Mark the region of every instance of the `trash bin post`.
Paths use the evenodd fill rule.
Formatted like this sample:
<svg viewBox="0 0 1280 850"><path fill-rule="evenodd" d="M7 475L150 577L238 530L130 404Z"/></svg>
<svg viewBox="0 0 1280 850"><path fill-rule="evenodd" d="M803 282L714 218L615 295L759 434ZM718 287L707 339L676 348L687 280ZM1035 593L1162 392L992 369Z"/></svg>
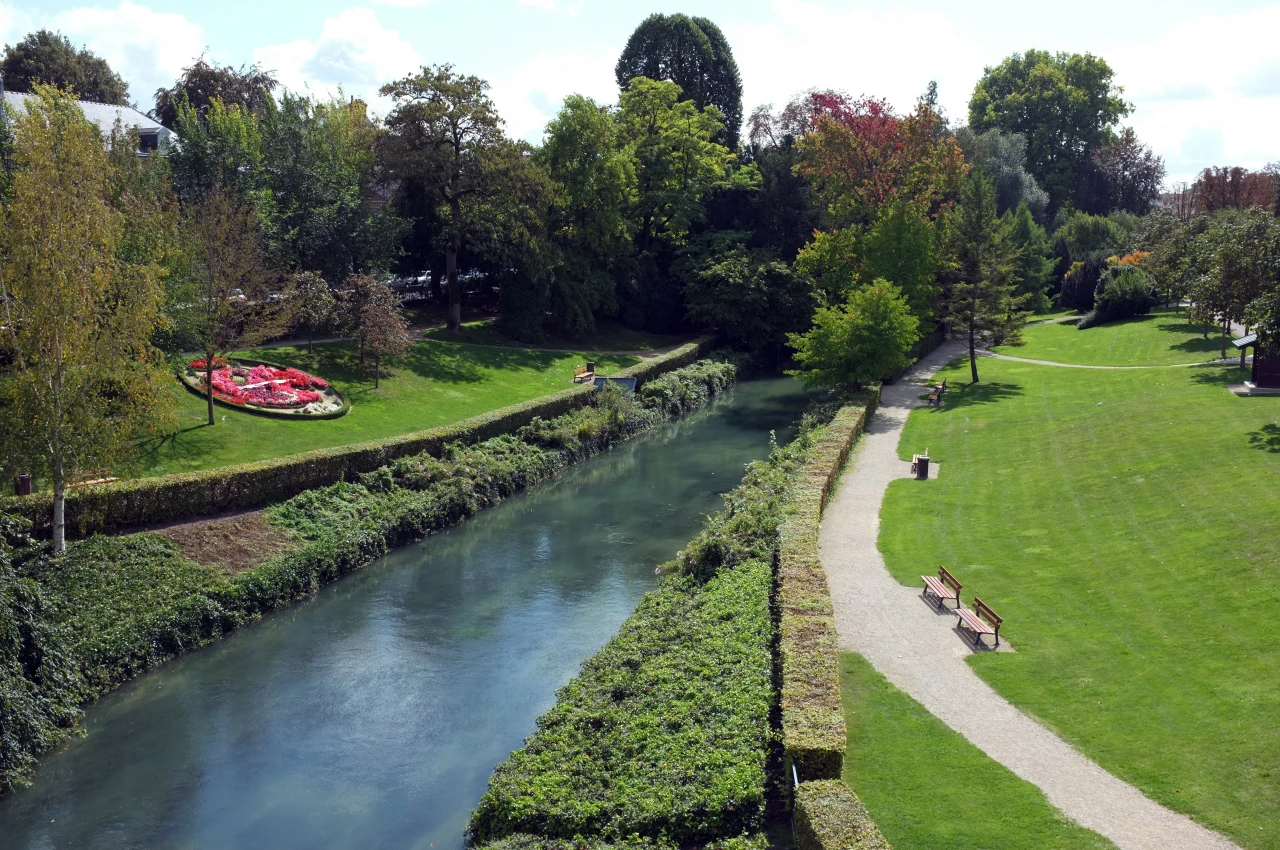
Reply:
<svg viewBox="0 0 1280 850"><path fill-rule="evenodd" d="M917 457L916 470L916 478L919 480L926 480L929 476L929 458L926 454Z"/></svg>

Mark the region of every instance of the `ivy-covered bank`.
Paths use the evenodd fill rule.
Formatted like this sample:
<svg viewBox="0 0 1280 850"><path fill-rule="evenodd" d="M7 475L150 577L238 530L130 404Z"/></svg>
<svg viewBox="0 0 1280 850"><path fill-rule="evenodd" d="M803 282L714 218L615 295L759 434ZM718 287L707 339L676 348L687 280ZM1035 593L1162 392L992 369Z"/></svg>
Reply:
<svg viewBox="0 0 1280 850"><path fill-rule="evenodd" d="M784 529L799 497L807 509L818 464L826 463L833 478L875 397L868 396L839 411L832 408L806 416L796 440L749 466L741 485L726 497L726 506L672 563L664 565L661 586L646 596L618 633L560 693L524 746L496 769L469 825L469 842L486 848L593 847L605 844L693 846L763 846L766 823L787 802L789 787L784 771L781 692L786 668L779 645L779 620L785 613L778 594L777 571ZM798 644L791 652L825 652L826 645ZM833 440L846 448L831 452ZM807 666L824 666L825 656Z"/></svg>
<svg viewBox="0 0 1280 850"><path fill-rule="evenodd" d="M80 706L140 672L317 590L320 586L364 566L395 547L444 528L568 466L706 403L733 383L737 370L724 362L702 361L646 382L636 397L609 390L593 395L588 405L551 419L536 418L514 432L473 444L452 443L439 452L403 457L349 481L303 493L266 510L265 521L299 542L295 549L235 575L186 559L169 539L148 533L119 536L97 535L72 544L64 557L51 558L47 545L24 536L25 520L4 517L0 525L0 788L26 780L39 754L72 733Z"/></svg>

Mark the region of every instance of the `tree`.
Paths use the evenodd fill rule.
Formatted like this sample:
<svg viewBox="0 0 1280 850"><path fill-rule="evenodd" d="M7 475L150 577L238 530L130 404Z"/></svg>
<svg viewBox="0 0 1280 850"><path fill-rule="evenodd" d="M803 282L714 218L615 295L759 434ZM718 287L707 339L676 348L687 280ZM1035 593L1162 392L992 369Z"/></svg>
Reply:
<svg viewBox="0 0 1280 850"><path fill-rule="evenodd" d="M308 354L314 355L313 338L315 329L329 321L335 312L336 301L326 280L318 274L304 271L296 275L293 285L293 293L296 300L296 316L307 328Z"/></svg>
<svg viewBox="0 0 1280 850"><path fill-rule="evenodd" d="M699 111L713 105L722 115L722 127L714 139L732 150L737 149L743 117L741 80L731 49L719 28L708 19L681 14L665 15L655 13L646 18L631 35L617 64L615 72L617 83L622 92L629 92L633 80L638 77L675 83L680 89L683 98L692 101Z"/></svg>
<svg viewBox="0 0 1280 850"><path fill-rule="evenodd" d="M994 128L1023 135L1027 142L1027 168L1048 194L1050 214L1073 198L1090 161L1094 150L1112 141L1115 123L1130 113L1132 106L1121 98L1123 90L1113 84L1114 72L1103 59L1089 54L1053 53L1031 49L1024 54L1013 54L997 66L986 68L971 97L969 108L969 126L978 134Z"/></svg>
<svg viewBox="0 0 1280 850"><path fill-rule="evenodd" d="M555 188L547 228L558 251L552 274L549 294L552 319L561 333L580 335L594 332L596 314L617 314L616 282L628 265L632 251L633 223L629 215L636 198L636 164L631 152L622 144L617 119L612 111L579 94L567 96L559 114L547 126L543 145L535 157L546 168Z"/></svg>
<svg viewBox="0 0 1280 850"><path fill-rule="evenodd" d="M1138 215L1146 214L1159 200L1166 173L1163 159L1139 142L1132 128L1125 128L1113 142L1093 151L1091 172L1093 197L1088 207L1108 212L1119 210Z"/></svg>
<svg viewBox="0 0 1280 850"><path fill-rule="evenodd" d="M689 319L721 329L730 345L750 351L765 352L782 347L790 335L808 327L817 304L812 281L783 262L758 253L752 253L739 249L717 259L692 276L686 286L685 295Z"/></svg>
<svg viewBox="0 0 1280 850"><path fill-rule="evenodd" d="M943 119L925 100L918 103L914 112L904 117L896 116L884 100L866 97L853 100L839 93L820 92L810 95L813 129L799 141L802 156L796 171L809 180L826 203L829 214L837 225L868 225L875 220L881 208L900 198L916 202L932 216L945 204L957 198L968 168L956 140L940 132L945 126Z"/></svg>
<svg viewBox="0 0 1280 850"><path fill-rule="evenodd" d="M195 203L217 189L234 190L243 203L260 203L270 200L262 194L265 163L260 127L251 112L239 104L224 104L216 98L209 103L203 115L181 95L177 104L176 132L183 142L171 150L168 156L175 192L184 203Z"/></svg>
<svg viewBox="0 0 1280 850"><path fill-rule="evenodd" d="M1252 207L1271 209L1275 203L1277 182L1274 175L1265 171L1254 172L1240 167L1210 167L1203 170L1194 185L1197 212L1211 212L1226 208L1246 209Z"/></svg>
<svg viewBox="0 0 1280 850"><path fill-rule="evenodd" d="M911 348L919 339L919 323L910 306L897 287L885 280L877 280L852 292L844 305L820 308L815 315L813 326L807 333L790 335L788 339L800 367L787 373L801 378L807 385L833 388L860 387L887 378L909 365Z"/></svg>
<svg viewBox="0 0 1280 850"><path fill-rule="evenodd" d="M264 113L278 84L273 72L263 70L258 64L236 68L230 65L221 67L210 63L202 55L190 66L185 69L172 87L158 89L155 94L155 109L152 114L162 125L175 129L180 105L184 101L193 108L197 116L203 117L213 101L218 100L224 107L239 106L249 114L257 116Z"/></svg>
<svg viewBox="0 0 1280 850"><path fill-rule="evenodd" d="M896 285L911 307L922 328L931 328L934 302L940 291L935 283L940 259L935 244L936 238L933 224L915 205L904 200L898 200L884 210L862 240L860 280L886 279Z"/></svg>
<svg viewBox="0 0 1280 850"><path fill-rule="evenodd" d="M456 261L464 242L496 207L490 203L508 192L524 166L528 150L506 139L502 129L503 123L488 95L488 83L474 76L460 76L448 64L422 68L419 74L382 86L381 95L392 98L395 105L386 120L387 133L380 152L387 176L407 187L418 186L439 205L449 294L448 329L457 332L461 327L461 292Z"/></svg>
<svg viewBox="0 0 1280 850"><path fill-rule="evenodd" d="M34 92L35 84L42 83L66 89L82 100L119 105L128 104L128 86L121 76L113 71L107 62L86 49L77 50L66 36L44 29L26 35L20 43L6 46L0 68L6 89L23 92Z"/></svg>
<svg viewBox="0 0 1280 850"><path fill-rule="evenodd" d="M992 178L996 186L998 210L1002 215L1024 203L1038 221L1044 221L1050 197L1026 169L1027 142L1023 135L994 128L980 134L967 127L961 127L955 135L962 149L966 161L979 168Z"/></svg>
<svg viewBox="0 0 1280 850"><path fill-rule="evenodd" d="M1193 317L1220 325L1222 356L1225 360L1228 333L1232 322L1244 320L1248 308L1271 289L1280 277L1280 225L1268 210L1254 208L1246 210L1224 209L1212 215L1208 229L1202 235L1194 249L1208 254L1207 268L1192 285Z"/></svg>
<svg viewBox="0 0 1280 850"><path fill-rule="evenodd" d="M358 331L362 347L366 346L374 356L375 372L375 389L380 386L380 366L382 358L398 356L406 352L409 347L408 325L403 316L398 298L388 287L382 284L378 284L370 289L369 296L361 306L358 323Z"/></svg>
<svg viewBox="0 0 1280 850"><path fill-rule="evenodd" d="M209 426L215 425L213 379L218 360L231 352L276 338L289 329L293 303L264 257L258 238L256 219L234 190L217 186L204 197L188 205L184 213L184 227L190 262L182 321L203 356Z"/></svg>
<svg viewBox="0 0 1280 850"><path fill-rule="evenodd" d="M25 112L16 122L16 166L11 197L4 210L3 244L0 248L0 303L3 344L13 363L11 376L0 385L6 424L0 431L9 451L53 484L53 540L56 553L65 550L65 495L68 481L90 469L112 466L130 458L139 435L159 432L168 423L171 401L161 357L149 343L161 313L162 293L154 267L122 264L117 256L122 230L121 216L110 204L109 161L96 127L86 121L70 94L38 84Z"/></svg>
<svg viewBox="0 0 1280 850"><path fill-rule="evenodd" d="M1005 213L1003 219L1014 254L1012 275L1017 292L1026 298L1025 305L1034 312L1046 312L1050 305L1047 292L1052 281L1055 263L1052 253L1052 247L1046 230L1037 223L1026 204L1022 203L1015 209Z"/></svg>
<svg viewBox="0 0 1280 850"><path fill-rule="evenodd" d="M277 100L269 99L257 123L261 152L260 180L263 193L269 193L270 203L259 204L260 212L271 217L266 229L272 234L277 264L319 272L330 280L339 281L353 273L389 269L404 231L400 218L378 209L369 201L376 187L374 150L378 127L369 119L364 101L336 98L324 103L286 92ZM252 116L241 108L240 116ZM217 107L208 114L216 117Z"/></svg>
<svg viewBox="0 0 1280 850"><path fill-rule="evenodd" d="M979 381L976 353L978 345L1001 342L1015 343L1028 314L1021 309L1026 297L1018 295L1011 280L1013 264L1012 252L996 212L997 207L993 182L979 171L970 176L965 186L962 201L949 222L948 240L958 276L952 288L947 317L955 330L966 336L973 384Z"/></svg>

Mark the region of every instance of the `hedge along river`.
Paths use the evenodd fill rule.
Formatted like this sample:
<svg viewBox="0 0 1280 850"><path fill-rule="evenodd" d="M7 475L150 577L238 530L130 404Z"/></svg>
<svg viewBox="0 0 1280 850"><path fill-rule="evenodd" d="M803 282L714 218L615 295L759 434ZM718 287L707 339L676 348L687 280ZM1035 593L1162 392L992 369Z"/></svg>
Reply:
<svg viewBox="0 0 1280 850"><path fill-rule="evenodd" d="M676 554L739 481L744 463L767 454L770 429L785 443L809 396L788 378L745 382L705 410L577 466L556 478L322 589L315 597L264 619L127 684L87 709L86 734L46 757L30 786L0 798L0 846L7 848L432 848L454 850L494 766L522 743L561 685L613 634L656 580L653 567Z"/></svg>

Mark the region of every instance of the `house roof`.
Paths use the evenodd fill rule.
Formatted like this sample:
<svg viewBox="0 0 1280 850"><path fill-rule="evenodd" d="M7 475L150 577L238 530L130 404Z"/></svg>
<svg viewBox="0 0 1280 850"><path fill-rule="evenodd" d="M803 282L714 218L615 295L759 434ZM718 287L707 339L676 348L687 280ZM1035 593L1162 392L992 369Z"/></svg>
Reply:
<svg viewBox="0 0 1280 850"><path fill-rule="evenodd" d="M144 134L153 133L164 139L170 139L172 132L153 119L129 106L120 106L87 101L77 101L87 120L97 125L104 136L109 136L118 120L125 129L136 128ZM25 102L30 95L18 92L4 91L4 99L8 106L16 112L25 112Z"/></svg>
<svg viewBox="0 0 1280 850"><path fill-rule="evenodd" d="M1253 333L1234 340L1233 341L1234 346L1239 349L1243 349L1249 346L1257 343L1258 337L1257 333Z"/></svg>

